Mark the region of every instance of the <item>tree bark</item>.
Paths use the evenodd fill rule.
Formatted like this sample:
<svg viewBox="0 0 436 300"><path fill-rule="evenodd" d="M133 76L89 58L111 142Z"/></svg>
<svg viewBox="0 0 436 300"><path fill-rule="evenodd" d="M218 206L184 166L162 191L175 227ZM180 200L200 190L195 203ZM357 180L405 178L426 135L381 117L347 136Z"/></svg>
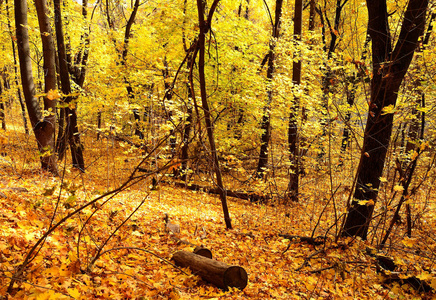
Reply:
<svg viewBox="0 0 436 300"><path fill-rule="evenodd" d="M276 41L279 37L280 29L280 21L282 12L283 0L276 0L275 15L275 19L272 30L272 36L269 47L268 59L267 80L267 103L264 109L264 114L262 118L261 129L262 133L261 140L261 144L259 158L257 168L257 177L262 178L265 171L267 167L269 154L268 153L269 142L271 136L270 113L271 105L273 97L272 84L273 79L274 75L275 56L275 52Z"/></svg>
<svg viewBox="0 0 436 300"><path fill-rule="evenodd" d="M174 254L172 258L179 267L189 267L195 275L199 275L203 279L213 284L222 289L226 290L230 287L235 287L241 290L245 288L248 282L248 276L246 271L241 266L230 266L222 262L189 252L183 251L179 251Z"/></svg>
<svg viewBox="0 0 436 300"><path fill-rule="evenodd" d="M357 75L353 72L353 74L347 78L347 82L345 83L346 95L347 99L348 109L344 118L344 123L343 135L341 145L341 150L339 160L339 164L343 165L344 158L345 152L347 147L350 142L350 131L351 109L354 104L355 98L355 93L357 88L357 84L359 81L364 82L368 76L366 70L366 66L358 62L354 62L355 66L358 70ZM367 56L367 50L370 40L369 34L367 36L363 48L361 59L362 62L366 60ZM351 87L348 86L351 85Z"/></svg>
<svg viewBox="0 0 436 300"><path fill-rule="evenodd" d="M26 114L25 105L22 97L20 87L19 89L18 68L18 64L16 54L16 50L14 38L14 34L13 34L11 25L10 20L9 8L9 4L8 0L5 1L6 5L7 25L10 36L11 42L12 50L14 65L14 80L17 87L17 94L21 110L21 113L26 136L30 133L28 128Z"/></svg>
<svg viewBox="0 0 436 300"><path fill-rule="evenodd" d="M38 100L35 96L35 89L32 71L32 67L29 42L27 15L27 0L15 0L15 13L16 33L22 85L24 95L30 121L37 141L38 147L41 154L40 161L43 169L57 175L57 167L53 144L54 136L54 127L51 123L50 119L44 118Z"/></svg>
<svg viewBox="0 0 436 300"><path fill-rule="evenodd" d="M390 141L393 123L393 113L383 113L383 109L390 105L395 106L400 86L412 59L420 37L423 33L425 22L426 10L428 6L428 0L410 0L404 16L400 34L396 45L393 51L392 50L386 1L374 0L367 0L368 14L369 18L368 31L371 37L372 43L373 76L371 82L371 100L369 106L368 118L364 133L363 147L357 174L357 181L352 202L347 215L342 233L343 236L357 236L366 239L379 188L387 151Z"/></svg>
<svg viewBox="0 0 436 300"><path fill-rule="evenodd" d="M62 88L62 92L66 98L64 101L66 103L65 112L66 125L64 137L61 140L61 145L59 148L59 158L62 158L66 149L66 141L68 140L70 147L72 159L72 163L74 167L82 171L85 169L83 154L83 147L80 141L80 137L77 124L77 115L75 105L76 104L72 103L73 99L71 95L71 88L66 53L62 23L62 17L60 4L61 0L54 0L56 36L58 51L60 75L61 84Z"/></svg>
<svg viewBox="0 0 436 300"><path fill-rule="evenodd" d="M50 145L50 150L52 153L52 158L56 165L55 148L55 139L56 117L56 111L57 101L56 96L52 95L50 98L47 94L51 91L55 91L57 87L56 84L56 73L55 48L53 38L53 32L50 24L49 13L46 0L35 0L35 4L40 30L43 52L43 60L44 58L43 66L45 85L44 90L46 94L43 99L44 104L44 108L47 112L44 118L45 125L47 133L50 138L48 142Z"/></svg>
<svg viewBox="0 0 436 300"><path fill-rule="evenodd" d="M3 93L3 86L0 78L0 118L1 128L6 131L6 127L5 112L5 107L4 103L1 98L1 96ZM3 76L2 76L3 78L5 77Z"/></svg>
<svg viewBox="0 0 436 300"><path fill-rule="evenodd" d="M130 39L131 33L131 29L135 21L136 16L139 6L139 0L135 0L134 7L133 5L133 10L127 22L125 31L124 38L123 50L121 54L121 65L125 67L126 66L128 51L128 47ZM138 109L134 109L132 110L135 121L135 133L141 140L144 139L144 135L142 132L140 124L141 122L140 114ZM128 94L129 102L133 101L135 100L135 96L133 88L129 80L125 74L124 81L126 85L126 89ZM109 26L114 26L113 22L109 22ZM110 20L110 16L108 14L108 20Z"/></svg>
<svg viewBox="0 0 436 300"><path fill-rule="evenodd" d="M299 185L300 161L299 152L298 129L297 119L299 108L299 99L295 98L294 97L291 109L288 128L288 145L289 149L291 166L289 171L290 175L288 186L288 194L287 196L290 201L296 202L298 201ZM295 0L294 30L294 39L297 41L301 39L302 29L302 17L303 5L302 0ZM297 85L301 85L301 71L302 65L301 60L295 61L294 58L293 67L293 84Z"/></svg>
<svg viewBox="0 0 436 300"><path fill-rule="evenodd" d="M339 26L340 24L342 9L349 0L345 0L341 3L342 0L336 0L334 24L332 25L328 17L326 6L323 8L324 16L322 16L321 8L319 9L321 16L322 23L323 27L322 31L324 44L323 48L327 55L327 59L330 60L337 46ZM321 136L324 137L327 135L327 129L330 122L328 111L329 111L328 101L329 95L332 90L332 83L335 76L330 66L327 61L324 65L326 71L322 78L322 89L323 93L322 98L322 108L321 110L322 118L320 122L321 124L322 132ZM325 27L330 29L330 41L328 47L327 44L325 35ZM321 152L318 157L321 158L325 155L323 146L321 148Z"/></svg>
<svg viewBox="0 0 436 300"><path fill-rule="evenodd" d="M198 15L200 31L198 39L198 47L199 51L198 68L199 73L200 89L202 105L210 147L211 156L216 178L216 183L219 189L220 195L226 227L228 229L232 229L231 220L228 209L225 189L223 183L219 162L216 150L215 140L213 130L213 124L211 119L211 115L207 99L206 84L205 73L204 69L205 65L205 38L206 34L210 28L213 14L218 4L219 0L215 0L211 6L207 20L204 19L204 12L205 1L197 0Z"/></svg>

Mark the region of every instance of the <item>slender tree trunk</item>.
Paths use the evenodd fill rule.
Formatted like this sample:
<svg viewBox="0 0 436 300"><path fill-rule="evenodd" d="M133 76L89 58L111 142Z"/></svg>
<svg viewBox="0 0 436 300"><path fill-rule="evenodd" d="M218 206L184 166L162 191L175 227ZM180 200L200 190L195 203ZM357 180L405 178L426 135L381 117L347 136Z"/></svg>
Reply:
<svg viewBox="0 0 436 300"><path fill-rule="evenodd" d="M133 10L126 25L125 33L124 38L123 50L121 54L121 62L122 66L126 66L128 51L128 47L131 33L131 29L135 21L136 16L139 6L139 0L135 0L134 7L133 5ZM144 139L144 136L140 127L141 118L138 109L133 109L132 111L135 121L135 133L140 139ZM129 80L125 74L124 81L126 85L126 89L128 94L129 102L134 102L135 96L133 88ZM114 26L113 22L109 22L109 26ZM109 20L110 20L109 14L108 16Z"/></svg>
<svg viewBox="0 0 436 300"><path fill-rule="evenodd" d="M101 129L102 118L102 114L101 110L98 110L97 115L97 128L100 129ZM97 135L96 139L99 140L100 138L100 130L97 131Z"/></svg>
<svg viewBox="0 0 436 300"><path fill-rule="evenodd" d="M341 145L341 150L340 159L341 165L343 160L343 156L346 150L348 144L350 140L350 129L349 129L351 117L351 109L354 104L355 98L355 91L357 87L356 83L357 79L355 75L353 73L347 80L345 87L346 89L346 93L348 108L347 106L348 110L346 113L344 120L344 124L343 135Z"/></svg>
<svg viewBox="0 0 436 300"><path fill-rule="evenodd" d="M341 1L343 0L336 0L335 15L333 26L328 17L326 8L325 6L324 13L324 17L321 18L323 25L323 37L324 45L323 49L327 54L327 58L331 59L334 52L337 47L338 35L339 28L341 17L342 10L348 0ZM326 63L324 65L326 72L322 78L322 89L323 93L322 98L322 109L321 111L322 117L321 121L322 135L320 136L325 137L327 134L327 127L330 123L328 111L329 111L328 101L329 95L332 89L332 84L335 76L330 66ZM330 41L328 47L327 45L325 35L325 31L324 27L330 28ZM321 158L324 156L324 147L321 147L321 152L318 157ZM326 22L328 24L323 24ZM321 14L322 17L322 11Z"/></svg>
<svg viewBox="0 0 436 300"><path fill-rule="evenodd" d="M364 82L367 77L367 71L365 65L360 64L356 62L354 66L358 69L357 75L353 73L349 78L346 83L346 92L347 98L348 110L344 119L344 125L343 136L341 144L341 149L339 161L341 166L343 164L344 156L346 149L350 141L350 134L349 123L351 119L351 109L354 104L355 98L355 94L357 87L358 82ZM365 61L367 57L367 50L370 40L369 35L368 34L363 47L362 57L361 55L361 61ZM351 84L351 87L348 86Z"/></svg>
<svg viewBox="0 0 436 300"><path fill-rule="evenodd" d="M197 0L197 4L199 23L200 31L198 39L199 56L198 63L200 88L202 104L208 137L209 139L211 155L216 178L216 183L220 192L220 197L223 209L224 218L227 229L232 229L231 221L227 205L226 195L226 191L223 184L222 177L217 154L213 130L213 124L211 119L211 115L207 99L206 84L205 73L204 69L205 65L205 36L211 25L213 12L218 4L219 0L214 0L214 1L210 9L207 21L204 18L204 6L206 6L205 1Z"/></svg>
<svg viewBox="0 0 436 300"><path fill-rule="evenodd" d="M6 0L6 6L7 22L8 30L10 35L14 65L14 80L17 87L17 95L19 102L21 110L21 113L23 121L23 125L25 130L25 134L29 136L29 130L27 122L25 105L21 92L18 76L18 64L15 46L14 36L11 25L10 20L11 19L9 13L9 4L8 0Z"/></svg>
<svg viewBox="0 0 436 300"><path fill-rule="evenodd" d="M188 156L189 144L190 132L191 132L193 117L193 112L192 108L189 103L189 105L187 109L187 116L184 129L183 136L183 144L181 150L181 167L180 171L182 180L186 180L187 176L187 170L188 162L189 154ZM187 99L192 99L192 96Z"/></svg>
<svg viewBox="0 0 436 300"><path fill-rule="evenodd" d="M272 83L274 75L275 55L275 49L276 41L279 37L280 29L280 22L282 11L283 0L276 0L275 15L275 22L272 29L272 38L270 42L268 57L267 82L267 103L264 109L264 114L262 118L261 129L262 133L261 140L261 144L259 158L257 168L257 177L262 178L265 171L267 167L269 154L268 149L271 135L270 114L271 105L273 97Z"/></svg>
<svg viewBox="0 0 436 300"><path fill-rule="evenodd" d="M3 130L6 130L5 110L5 106L3 101L0 100L0 120L1 126ZM0 98L3 93L3 86L0 80Z"/></svg>
<svg viewBox="0 0 436 300"><path fill-rule="evenodd" d="M65 152L66 146L66 141L67 139L70 146L72 160L72 165L83 172L85 168L83 156L83 147L80 141L80 135L78 131L77 120L77 115L75 105L72 101L70 80L66 54L62 24L62 17L60 3L61 0L54 0L56 36L58 50L60 77L62 88L62 93L66 95L65 102L69 105L63 109L65 109L65 115L66 125L65 134L63 140L63 146L60 147L61 152L59 154L60 159Z"/></svg>
<svg viewBox="0 0 436 300"><path fill-rule="evenodd" d="M187 179L188 158L189 158L188 152L189 148L189 140L192 127L193 117L193 110L191 104L193 97L191 83L190 79L186 84L188 92L187 116L184 128L183 135L183 143L181 149L181 165L180 172L182 181ZM187 59L187 64L188 68L192 68L192 56L190 55Z"/></svg>
<svg viewBox="0 0 436 300"><path fill-rule="evenodd" d="M289 120L288 135L288 143L290 155L290 160L291 164L290 169L290 177L288 187L288 199L295 202L298 201L299 185L299 177L300 169L299 152L298 129L297 121L299 109L299 99L295 98L294 97ZM301 39L302 29L302 17L303 5L302 0L295 0L294 29L294 39L297 41ZM295 61L294 58L293 67L293 75L292 80L295 85L301 85L301 71L302 65L301 60Z"/></svg>
<svg viewBox="0 0 436 300"><path fill-rule="evenodd" d="M348 236L357 236L366 239L377 196L392 131L393 119L393 113L383 113L383 109L390 105L395 106L400 86L412 59L420 37L424 30L426 10L428 6L428 0L410 0L403 20L400 34L396 45L393 51L392 50L386 1L374 0L367 0L368 14L369 18L368 31L371 37L372 43L373 76L371 82L371 99L366 127L364 133L363 147L357 174L357 181L354 193L354 198L348 211L343 230L341 235Z"/></svg>
<svg viewBox="0 0 436 300"><path fill-rule="evenodd" d="M16 33L18 48L22 86L28 112L31 123L37 142L39 150L41 154L41 161L42 169L46 170L56 175L57 171L56 159L54 149L54 126L50 118L44 118L41 109L39 105L38 100L35 96L35 89L32 71L32 66L30 52L29 39L27 23L27 0L15 0L15 11Z"/></svg>
<svg viewBox="0 0 436 300"><path fill-rule="evenodd" d="M164 85L165 91L165 95L164 99L168 100L168 102L171 102L173 94L172 87L171 83L168 82L169 78L169 69L167 59L165 55L164 60L164 65L165 67L162 73L163 73ZM176 141L175 132L173 128L171 128L169 134L169 141L172 158L174 158L176 154ZM165 109L167 116L167 118L169 122L173 123L172 117L173 113L171 108L167 110L166 107ZM165 103L164 102L164 106L165 108Z"/></svg>

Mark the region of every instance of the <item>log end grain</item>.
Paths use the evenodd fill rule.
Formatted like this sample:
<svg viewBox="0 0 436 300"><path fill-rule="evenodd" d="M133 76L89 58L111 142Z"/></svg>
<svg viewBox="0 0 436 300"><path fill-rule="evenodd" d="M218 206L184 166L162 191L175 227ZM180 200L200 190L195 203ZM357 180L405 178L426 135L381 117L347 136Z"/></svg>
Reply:
<svg viewBox="0 0 436 300"><path fill-rule="evenodd" d="M197 247L194 249L194 253L201 256L211 259L212 259L212 253L209 249L202 247Z"/></svg>
<svg viewBox="0 0 436 300"><path fill-rule="evenodd" d="M248 275L244 268L243 268L239 266L231 266L225 271L224 276L224 282L225 286L230 287L235 287L241 290L242 290L247 286L248 280Z"/></svg>

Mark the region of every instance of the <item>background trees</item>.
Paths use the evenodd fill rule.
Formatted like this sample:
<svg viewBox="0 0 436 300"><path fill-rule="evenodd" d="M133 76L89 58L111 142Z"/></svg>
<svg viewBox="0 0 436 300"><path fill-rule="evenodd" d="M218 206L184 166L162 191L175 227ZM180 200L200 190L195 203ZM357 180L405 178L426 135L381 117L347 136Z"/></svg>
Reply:
<svg viewBox="0 0 436 300"><path fill-rule="evenodd" d="M224 177L232 178L227 188L259 193L284 203L287 196L294 201L307 194L306 187L322 181L332 196L337 188L345 186L354 192L343 235L367 237L375 203L386 177L393 190L400 179L394 179L400 172L395 162L397 158L404 164L412 158L418 146L434 140L434 127L430 121L425 130L427 141L416 134L418 112L427 113L427 120L431 120L434 67L431 63L434 39L430 28L426 45L414 61L414 54L426 26L432 24L427 16L428 5L425 1L393 2L323 1L298 2L284 1L242 1L226 0L200 4L187 1L124 2L102 1L91 3L66 0L50 3L37 2L37 9L21 10L22 1L14 6L18 16L2 14L2 55L2 120L7 123L15 106L17 91L23 90L32 127L35 131L44 168L55 173L57 156L62 160L66 142L70 143L72 165L84 171L82 135L92 146L97 139L115 152L117 141L134 159L149 156L140 168L156 171L166 164L175 166L168 173L189 182L216 181L225 197L225 181L209 175L221 164ZM14 46L19 48L22 85L15 82ZM413 94L418 90L428 95L425 105ZM409 143L401 142L405 127L410 129ZM204 28L199 25L198 8L204 11ZM55 133L58 138L58 155L53 154ZM53 53L51 38L57 42L57 58ZM16 36L12 35L7 24L15 24ZM426 151L420 151L420 158L429 159ZM108 182L114 181L118 174L108 175ZM424 78L411 85L412 77ZM345 211L337 211L335 223ZM37 109L44 102L44 114ZM27 30L29 45L24 47ZM1 7L8 12L5 0ZM205 15L214 8L213 16ZM379 208L388 207L387 200ZM49 30L56 27L56 35ZM54 61L58 69L55 77ZM116 163L108 158L107 164Z"/></svg>
<svg viewBox="0 0 436 300"><path fill-rule="evenodd" d="M26 255L0 257L0 276L11 279L8 291L19 294L14 284L25 286L24 277L41 267L58 279L49 262L43 267L35 257L58 255L43 251L57 242L65 258L61 263L74 276L90 276L102 256L108 257L108 264L136 257L116 243L139 243L141 247L159 235L161 246L170 251L158 228L160 216L172 209L188 225L187 236L206 240L208 232L200 233L203 222L217 222L223 219L226 226L220 246L229 245L229 239L238 242L239 252L248 253L256 243L268 260L279 252L276 260L258 272L267 272L268 266L279 264L283 272L275 278L277 287L313 260L319 262L311 274L326 273L330 281L356 286L356 276L347 279L348 271L363 274L374 271L372 261L379 259L372 248L386 249L393 255L402 249L420 262L425 259L428 273L419 273L420 278L429 278L434 261L434 228L435 138L435 72L434 3L423 0L398 1L310 0L237 0L192 1L182 0L77 2L72 0L35 1L35 6L19 0L13 5L4 0L0 4L0 50L2 57L0 61L0 176L1 218L14 225L0 225L7 234L0 234L0 249L12 252L22 248ZM33 187L35 197L9 197L5 176L24 182L36 174L41 178L42 187ZM221 202L219 217L209 215L208 209L217 203L198 193L195 203L184 188L219 194ZM287 250L310 241L303 258L286 257ZM249 279L257 287L265 284L268 274L257 274ZM61 179L39 172L40 167L56 175L59 162L63 162ZM300 280L309 292L317 289L316 279ZM14 216L27 207L30 225ZM294 238L297 233L298 243L287 243L281 237ZM35 136L26 135L28 119ZM260 203L227 201L231 197ZM74 283L85 285L88 279L84 277ZM248 265L247 256L238 260ZM38 237L31 234L47 229ZM75 250L62 248L75 244ZM65 155L68 144L72 155ZM26 105L19 100L23 92ZM411 265L407 257L404 270ZM361 247L371 246L363 253ZM140 274L150 271L144 267Z"/></svg>

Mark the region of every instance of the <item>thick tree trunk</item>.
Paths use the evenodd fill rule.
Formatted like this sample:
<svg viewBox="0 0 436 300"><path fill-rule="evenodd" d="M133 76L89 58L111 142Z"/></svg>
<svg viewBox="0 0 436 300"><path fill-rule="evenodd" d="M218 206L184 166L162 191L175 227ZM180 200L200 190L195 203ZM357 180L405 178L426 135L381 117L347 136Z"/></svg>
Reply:
<svg viewBox="0 0 436 300"><path fill-rule="evenodd" d="M178 266L186 268L189 267L195 275L199 275L203 279L213 284L222 289L226 290L230 287L235 287L241 290L245 288L248 282L248 276L244 268L237 266L230 266L222 262L193 253L184 251L179 251L174 254L172 258Z"/></svg>
<svg viewBox="0 0 436 300"><path fill-rule="evenodd" d="M379 188L387 151L390 141L393 122L393 113L383 113L383 109L389 106L395 106L400 86L412 59L419 40L424 30L426 10L428 6L428 0L410 0L405 14L400 33L395 49L391 52L391 42L386 1L374 0L367 0L367 4L369 16L368 31L371 37L372 43L373 75L371 82L371 99L367 123L365 129L362 153L357 173L357 181L354 193L354 198L348 212L342 233L345 236L357 236L366 239Z"/></svg>
<svg viewBox="0 0 436 300"><path fill-rule="evenodd" d="M50 137L49 143L52 154L52 159L54 159L54 164L56 164L55 149L55 138L56 116L56 110L57 100L55 94L48 95L50 91L55 91L57 87L56 84L56 74L55 51L52 28L50 24L49 13L46 0L35 0L35 5L40 29L43 52L43 57L44 59L43 66L45 85L44 92L45 90L46 95L43 100L44 104L44 110L49 111L44 118L45 125L47 132Z"/></svg>
<svg viewBox="0 0 436 300"><path fill-rule="evenodd" d="M32 65L31 60L27 22L27 0L15 0L15 11L16 33L18 48L18 54L20 63L20 67L22 86L28 112L31 123L37 142L39 150L41 154L41 164L43 169L57 175L56 159L55 155L53 142L54 138L54 127L50 120L44 118L39 105L38 100L35 96L35 89L32 71Z"/></svg>
<svg viewBox="0 0 436 300"><path fill-rule="evenodd" d="M275 22L272 29L272 37L270 43L268 57L267 82L267 103L264 109L264 114L262 118L261 129L262 133L261 140L261 145L258 163L257 168L257 177L262 178L265 171L267 167L269 154L268 151L269 143L271 135L270 114L271 105L273 97L272 84L273 79L274 75L275 55L275 50L276 40L278 39L280 31L280 21L282 12L283 0L276 0L275 15Z"/></svg>

